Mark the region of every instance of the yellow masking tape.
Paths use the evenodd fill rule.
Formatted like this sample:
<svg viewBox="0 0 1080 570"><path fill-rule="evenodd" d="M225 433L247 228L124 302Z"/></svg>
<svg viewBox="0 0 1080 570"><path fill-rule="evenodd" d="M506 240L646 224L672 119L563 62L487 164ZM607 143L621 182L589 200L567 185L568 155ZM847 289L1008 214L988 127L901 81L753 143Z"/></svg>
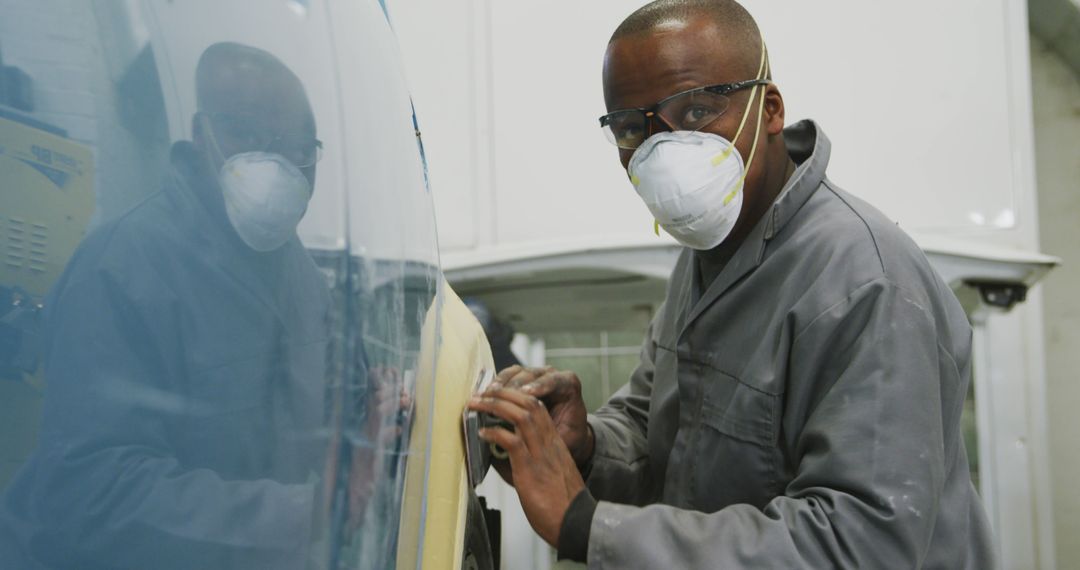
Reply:
<svg viewBox="0 0 1080 570"><path fill-rule="evenodd" d="M412 429L409 466L407 470L398 549L397 568L410 570L418 567L418 552L422 552L419 567L425 570L460 570L464 542L468 487L462 431L462 413L481 369L494 370L492 354L480 324L461 300L444 281L442 285L444 293L442 306L435 304L429 311L423 327L420 360L416 389L415 424ZM423 457L430 450L430 460L427 481L424 480ZM426 491L426 517L423 504Z"/></svg>

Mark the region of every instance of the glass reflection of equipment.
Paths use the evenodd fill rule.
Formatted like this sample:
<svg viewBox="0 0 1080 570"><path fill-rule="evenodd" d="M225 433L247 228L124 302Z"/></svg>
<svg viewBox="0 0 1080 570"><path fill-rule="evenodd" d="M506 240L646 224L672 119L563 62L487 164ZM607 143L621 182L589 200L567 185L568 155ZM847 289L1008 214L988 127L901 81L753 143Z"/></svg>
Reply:
<svg viewBox="0 0 1080 570"><path fill-rule="evenodd" d="M0 265L0 407L12 423L5 433L6 444L0 447L0 491L4 490L16 470L32 449L37 436L37 420L44 381L40 365L41 328L45 296L85 232L93 210L95 165L91 150L87 145L70 138L66 130L35 117L34 77L18 66L5 65L0 52L0 178L4 183L0 198L0 242L2 246Z"/></svg>

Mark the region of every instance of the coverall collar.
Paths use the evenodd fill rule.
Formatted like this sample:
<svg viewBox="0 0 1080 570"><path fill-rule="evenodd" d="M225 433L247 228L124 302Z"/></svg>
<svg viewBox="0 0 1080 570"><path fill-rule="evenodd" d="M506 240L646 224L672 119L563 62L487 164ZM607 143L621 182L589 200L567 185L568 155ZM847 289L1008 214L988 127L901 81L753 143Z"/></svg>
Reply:
<svg viewBox="0 0 1080 570"><path fill-rule="evenodd" d="M799 165L783 189L766 216L767 224L764 234L764 240L770 240L778 234L817 189L825 178L831 152L831 142L813 120L803 120L784 129L785 142L789 155Z"/></svg>
<svg viewBox="0 0 1080 570"><path fill-rule="evenodd" d="M789 155L799 165L771 207L745 239L729 262L695 303L692 290L693 276L683 279L682 303L690 306L690 312L682 328L682 332L718 298L748 273L755 269L764 259L768 241L778 235L824 181L831 149L829 140L813 120L803 120L784 129L785 142ZM695 263L686 263L685 267L692 271ZM680 306L680 313L685 314L685 308ZM693 255L687 250L682 255Z"/></svg>

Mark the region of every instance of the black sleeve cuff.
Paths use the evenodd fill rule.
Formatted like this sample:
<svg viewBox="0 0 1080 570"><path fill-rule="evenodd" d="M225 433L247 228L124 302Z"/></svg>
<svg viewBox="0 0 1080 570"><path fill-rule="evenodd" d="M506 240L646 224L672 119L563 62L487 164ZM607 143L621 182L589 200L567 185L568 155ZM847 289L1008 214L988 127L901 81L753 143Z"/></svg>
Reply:
<svg viewBox="0 0 1080 570"><path fill-rule="evenodd" d="M584 489L573 499L566 512L560 528L557 547L558 559L567 559L586 564L591 524L598 503L592 496L588 489Z"/></svg>

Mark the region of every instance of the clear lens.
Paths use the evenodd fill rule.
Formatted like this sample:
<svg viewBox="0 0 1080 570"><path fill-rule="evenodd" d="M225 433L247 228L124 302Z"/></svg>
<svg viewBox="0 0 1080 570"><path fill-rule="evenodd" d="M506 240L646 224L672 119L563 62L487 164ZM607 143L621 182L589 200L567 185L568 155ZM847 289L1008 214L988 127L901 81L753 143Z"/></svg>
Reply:
<svg viewBox="0 0 1080 570"><path fill-rule="evenodd" d="M664 121L677 130L697 131L708 126L721 116L730 105L730 99L726 96L700 89L676 95L662 102L657 111Z"/></svg>
<svg viewBox="0 0 1080 570"><path fill-rule="evenodd" d="M719 118L730 107L730 100L727 96L715 93L702 88L678 94L661 102L656 112L662 122L672 129L686 131L697 131L707 127ZM603 129L608 140L620 148L627 149L636 149L648 136L648 118L642 110L630 109L607 114L602 121Z"/></svg>
<svg viewBox="0 0 1080 570"><path fill-rule="evenodd" d="M645 140L647 131L647 119L642 111L634 110L625 110L606 115L604 129L607 139L620 148L629 149L635 149Z"/></svg>

